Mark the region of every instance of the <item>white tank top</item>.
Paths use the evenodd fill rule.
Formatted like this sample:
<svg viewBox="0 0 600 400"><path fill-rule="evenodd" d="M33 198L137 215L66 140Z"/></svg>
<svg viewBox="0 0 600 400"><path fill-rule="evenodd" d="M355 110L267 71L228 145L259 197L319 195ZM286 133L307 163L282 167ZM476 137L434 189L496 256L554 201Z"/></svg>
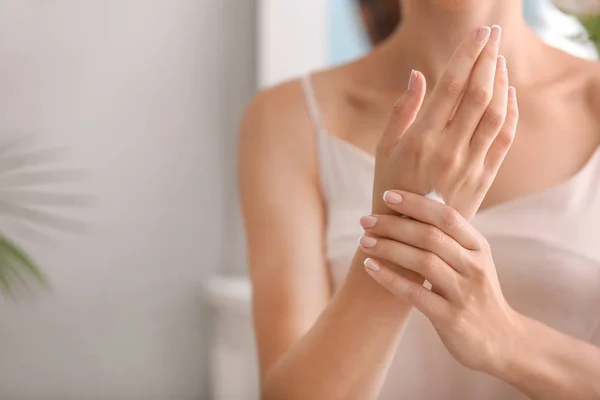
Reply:
<svg viewBox="0 0 600 400"><path fill-rule="evenodd" d="M551 188L483 210L471 221L490 243L503 292L508 302L515 310L569 335L600 346L600 197L600 150L597 150L582 169L573 177ZM341 286L357 248L357 240L362 233L359 218L370 213L374 172L374 158L366 152L328 133L322 123L310 78L305 76L302 81L307 104L316 136L322 190L327 209L326 254L335 290ZM388 374L380 400L425 400L448 399L479 400L488 399L515 400L528 398L511 386L493 377L464 368L453 359L443 345L429 321L419 312L413 311Z"/></svg>

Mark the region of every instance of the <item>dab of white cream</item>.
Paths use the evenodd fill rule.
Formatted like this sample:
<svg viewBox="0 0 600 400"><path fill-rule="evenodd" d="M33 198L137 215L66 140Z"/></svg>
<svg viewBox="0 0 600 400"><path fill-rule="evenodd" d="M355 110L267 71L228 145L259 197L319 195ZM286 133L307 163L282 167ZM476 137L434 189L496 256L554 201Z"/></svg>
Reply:
<svg viewBox="0 0 600 400"><path fill-rule="evenodd" d="M425 197L439 202L443 204L446 204L442 197L434 190L425 195Z"/></svg>

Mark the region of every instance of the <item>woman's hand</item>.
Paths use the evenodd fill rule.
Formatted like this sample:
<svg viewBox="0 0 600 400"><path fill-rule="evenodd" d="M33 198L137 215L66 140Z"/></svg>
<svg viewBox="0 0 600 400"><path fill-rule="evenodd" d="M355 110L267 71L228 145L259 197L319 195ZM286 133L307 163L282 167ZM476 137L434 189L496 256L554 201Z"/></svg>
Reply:
<svg viewBox="0 0 600 400"><path fill-rule="evenodd" d="M397 213L411 217L407 218L391 215L373 215L360 219L366 233L360 240L361 249L370 257L365 262L366 270L371 277L399 298L413 305L429 318L446 347L455 358L466 367L490 373L503 368L515 351L516 344L521 342L524 332L524 318L513 310L507 303L502 293L488 243L470 224L467 220L451 207L412 193L391 191L385 193L384 197L388 206ZM432 284L431 291L418 283L405 278L375 259L405 267L421 275Z"/></svg>
<svg viewBox="0 0 600 400"><path fill-rule="evenodd" d="M451 206L457 210L467 219L471 219L481 204L514 138L518 117L515 88L509 89L505 58L498 55L501 31L498 26L480 28L461 43L431 95L422 107L426 89L425 77L419 72L412 72L408 90L395 106L387 128L379 142L376 157L373 212L388 215L390 211L380 199L386 189L401 189L421 194L434 190Z"/></svg>

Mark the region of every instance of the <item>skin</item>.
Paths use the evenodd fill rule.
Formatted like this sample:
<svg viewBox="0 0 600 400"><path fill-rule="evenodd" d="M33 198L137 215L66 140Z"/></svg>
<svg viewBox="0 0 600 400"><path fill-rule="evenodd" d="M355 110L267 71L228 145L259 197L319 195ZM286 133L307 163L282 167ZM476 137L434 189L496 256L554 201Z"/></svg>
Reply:
<svg viewBox="0 0 600 400"><path fill-rule="evenodd" d="M534 399L600 399L600 349L590 344L567 336L520 314L511 308L504 298L496 272L490 247L485 238L452 208L421 196L406 192L390 191L385 196L389 208L412 219L391 215L369 216L360 219L367 234L360 239L361 248L370 257L365 260L366 271L372 278L399 298L413 305L430 319L444 344L457 361L466 367L493 375L510 383ZM392 268L387 268L381 260L397 265L403 265L426 278L433 285L431 290L404 278Z"/></svg>
<svg viewBox="0 0 600 400"><path fill-rule="evenodd" d="M382 199L383 191L394 188L423 195L433 185L442 188L449 205L467 220L480 206L487 207L552 186L572 176L583 166L599 144L600 68L593 63L577 59L542 44L522 22L519 0L491 1L474 0L434 1L404 0L404 21L393 37L358 62L316 74L314 81L325 124L330 132L376 156L373 214L395 214ZM251 102L242 121L240 137L240 190L248 238L255 327L260 359L262 395L264 399L376 399L413 303L392 293L364 272L365 249L358 249L342 288L334 295L329 281L325 256L325 210L319 186L314 137L299 83L291 82L262 93ZM456 92L448 91L447 76L442 73L462 39L472 37L475 27L495 23L504 27L500 50L473 50L475 56L466 75L491 51L497 51L507 57L509 83L518 89L519 112L511 111L507 87L497 81L496 63L484 63L476 85L464 80L465 87L473 87L461 101L464 127L451 129L445 123L449 120L433 104L456 104ZM517 384L536 369L519 364L505 380L532 396L561 393L554 388L569 379L562 376L541 380L539 394ZM507 90L494 90L494 119L495 133L477 134L472 121L488 121L483 93L497 86ZM465 138L493 137L488 149L472 152ZM422 282L422 276L409 268L409 261L397 260L402 267L395 271L414 282ZM566 368L587 370L572 357L557 354L554 358ZM537 326L533 321L527 328L538 330L551 342L561 334ZM497 370L489 356L472 367L484 370ZM425 154L414 158L409 168L400 169L403 154ZM512 142L512 147L499 171L497 163L485 163L491 153L501 162ZM449 132L457 139L443 141L423 139ZM419 69L411 90L406 91L411 69ZM519 113L519 130L505 126ZM443 153L461 155L458 161L432 155ZM446 165L437 161L453 162L452 175L444 176ZM467 52L461 53L459 65L469 58ZM461 171L475 171L467 180ZM495 94L506 93L506 104ZM566 339L569 348L582 349ZM460 183L461 191L451 192Z"/></svg>

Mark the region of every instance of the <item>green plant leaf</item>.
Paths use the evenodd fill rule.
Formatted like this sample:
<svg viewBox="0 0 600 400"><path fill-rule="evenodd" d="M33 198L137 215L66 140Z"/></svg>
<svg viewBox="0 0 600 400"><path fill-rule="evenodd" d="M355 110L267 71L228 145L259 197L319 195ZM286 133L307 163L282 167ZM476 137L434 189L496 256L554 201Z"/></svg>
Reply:
<svg viewBox="0 0 600 400"><path fill-rule="evenodd" d="M34 136L20 133L13 135L1 135L0 140L0 216L3 222L0 232L0 292L12 297L22 289L28 290L35 284L49 288L49 282L36 262L18 245L14 236L30 240L44 238L49 232L56 231L75 233L82 233L85 229L85 224L58 211L57 208L68 209L86 207L91 204L92 199L88 196L70 192L65 185L87 179L89 175L80 169L64 168L64 149L59 148L40 150L30 146L37 141Z"/></svg>
<svg viewBox="0 0 600 400"><path fill-rule="evenodd" d="M596 45L600 51L600 15L586 15L579 17L583 25L588 32L590 38Z"/></svg>
<svg viewBox="0 0 600 400"><path fill-rule="evenodd" d="M47 282L45 275L41 271L30 257L21 249L4 236L0 236L0 260L7 259L14 261L20 266L25 268L27 272L41 282Z"/></svg>

